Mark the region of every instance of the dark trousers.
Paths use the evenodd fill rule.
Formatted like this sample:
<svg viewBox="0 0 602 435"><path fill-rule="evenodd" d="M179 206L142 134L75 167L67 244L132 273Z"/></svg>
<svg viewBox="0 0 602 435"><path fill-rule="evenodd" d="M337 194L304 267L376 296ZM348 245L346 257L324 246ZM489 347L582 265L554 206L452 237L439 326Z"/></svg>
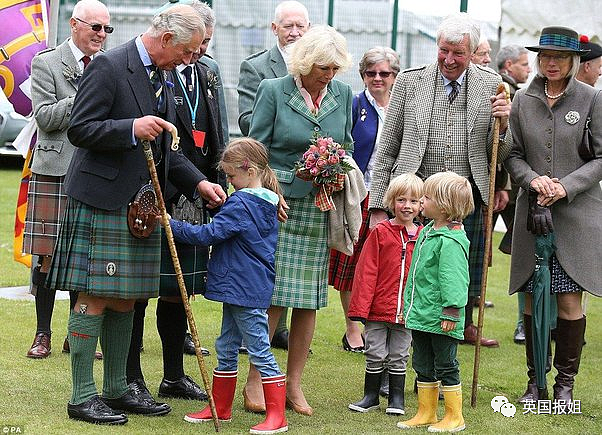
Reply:
<svg viewBox="0 0 602 435"><path fill-rule="evenodd" d="M456 357L459 340L446 335L430 333L414 330L412 330L413 350L412 365L417 374L417 380L421 382L434 382L439 380L443 386L450 386L460 384L459 363Z"/></svg>

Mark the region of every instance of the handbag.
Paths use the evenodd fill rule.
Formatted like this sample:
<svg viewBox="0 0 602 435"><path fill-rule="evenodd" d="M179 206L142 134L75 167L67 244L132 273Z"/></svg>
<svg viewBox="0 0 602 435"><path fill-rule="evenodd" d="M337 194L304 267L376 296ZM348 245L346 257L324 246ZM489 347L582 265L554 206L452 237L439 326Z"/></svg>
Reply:
<svg viewBox="0 0 602 435"><path fill-rule="evenodd" d="M190 202L184 195L180 195L177 203L173 205L172 213L171 214L174 219L184 221L196 225L200 225L208 222L208 220L205 216L205 211L201 201Z"/></svg>
<svg viewBox="0 0 602 435"><path fill-rule="evenodd" d="M128 204L127 224L131 234L136 238L141 239L148 238L154 231L157 225L159 212L156 195L153 187L150 183L142 186L136 194L132 202Z"/></svg>
<svg viewBox="0 0 602 435"><path fill-rule="evenodd" d="M578 146L578 151L579 155L584 161L588 161L597 158L594 148L594 139L590 127L589 127L596 99L600 91L599 91L593 96L588 115L585 122L583 136L581 141Z"/></svg>

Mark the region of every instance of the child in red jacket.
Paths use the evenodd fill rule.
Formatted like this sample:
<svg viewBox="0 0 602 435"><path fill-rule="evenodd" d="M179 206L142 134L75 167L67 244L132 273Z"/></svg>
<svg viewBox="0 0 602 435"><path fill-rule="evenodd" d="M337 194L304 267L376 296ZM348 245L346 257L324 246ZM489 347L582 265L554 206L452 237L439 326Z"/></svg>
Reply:
<svg viewBox="0 0 602 435"><path fill-rule="evenodd" d="M365 243L356 268L348 317L352 320L365 322L365 348L366 368L364 390L364 397L359 401L348 405L351 411L366 412L379 407L379 391L385 362L388 366L389 388L387 414L400 415L404 414L404 392L406 368L411 342L411 333L403 325L403 291L411 262L411 257L414 245L422 226L413 222L420 211L420 200L423 189L423 181L413 173L399 175L391 181L384 198L384 204L394 214L394 218L380 223L372 230Z"/></svg>

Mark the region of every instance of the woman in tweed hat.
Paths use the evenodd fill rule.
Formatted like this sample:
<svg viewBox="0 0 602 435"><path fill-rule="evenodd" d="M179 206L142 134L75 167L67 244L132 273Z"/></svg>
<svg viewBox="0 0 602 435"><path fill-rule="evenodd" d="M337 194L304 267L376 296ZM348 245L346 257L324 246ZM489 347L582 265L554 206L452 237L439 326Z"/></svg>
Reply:
<svg viewBox="0 0 602 435"><path fill-rule="evenodd" d="M265 144L270 154L270 165L274 170L282 187L284 199L281 204L281 214L288 214L288 221L280 226L276 259L276 282L272 304L269 310L270 334L274 332L275 323L284 307L293 307L290 331L287 370L287 405L299 413L310 416L313 412L301 389L301 379L315 327L316 310L327 305L329 253L327 242L328 215L314 206L315 192L312 183L296 177L294 166L308 148L313 135L328 136L340 144L351 144L351 118L352 92L350 86L333 79L337 73L349 68L350 60L345 39L330 26L314 26L292 48L289 60L289 76L262 81L256 95L249 135ZM261 395L261 385L257 371L251 370L249 383L243 391L246 408L257 411L265 409Z"/></svg>
<svg viewBox="0 0 602 435"><path fill-rule="evenodd" d="M527 363L529 380L527 390L519 401L546 399L547 392L537 390L532 341L532 312L533 272L536 266L535 249L535 236L554 231L556 249L550 260L552 294L556 296L558 312L554 365L558 372L554 388L554 400L573 400L574 379L579 367L586 322L581 305L582 292L586 291L601 296L602 264L600 254L602 223L599 218L602 214L602 191L599 182L602 178L602 158L584 159L577 153L584 134L584 128L592 103L601 108L602 99L595 89L575 79L580 63L580 55L586 53L580 47L577 32L565 27L547 27L542 30L539 45L525 48L537 52L536 76L527 87L518 91L513 101L510 122L514 145L505 164L507 170L520 187L517 199L513 237L510 283L510 293L525 292L526 300L524 319ZM590 125L596 157L602 156L602 111L594 109ZM536 214L549 217L553 222L553 228L545 226L539 231L527 228L526 221Z"/></svg>

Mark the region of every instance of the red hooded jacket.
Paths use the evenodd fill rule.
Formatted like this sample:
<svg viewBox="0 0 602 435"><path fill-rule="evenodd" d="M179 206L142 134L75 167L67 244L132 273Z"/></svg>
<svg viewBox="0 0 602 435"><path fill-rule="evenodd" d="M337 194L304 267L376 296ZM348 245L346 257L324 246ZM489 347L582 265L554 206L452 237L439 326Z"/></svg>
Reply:
<svg viewBox="0 0 602 435"><path fill-rule="evenodd" d="M382 321L392 323L403 323L403 292L411 263L411 258L415 243L422 226L419 227L415 235L410 239L405 226L393 224L389 219L378 224L370 233L362 249L355 272L351 299L348 313L348 317L353 320Z"/></svg>

